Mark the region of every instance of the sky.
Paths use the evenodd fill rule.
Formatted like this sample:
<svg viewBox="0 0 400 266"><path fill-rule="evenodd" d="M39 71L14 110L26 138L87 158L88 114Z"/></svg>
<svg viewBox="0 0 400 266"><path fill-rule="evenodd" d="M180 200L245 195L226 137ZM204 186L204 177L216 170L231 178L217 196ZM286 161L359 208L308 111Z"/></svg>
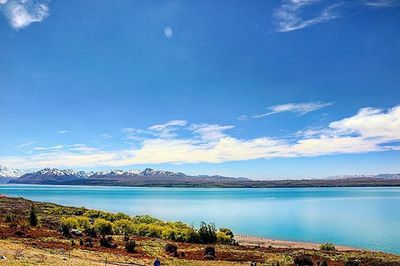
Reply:
<svg viewBox="0 0 400 266"><path fill-rule="evenodd" d="M400 0L365 0L343 1L305 0L245 1L134 1L122 0L108 1L0 0L0 164L12 168L33 170L47 167L68 168L79 170L134 169L151 168L184 172L188 174L216 174L230 176L242 176L259 179L312 178L340 175L400 173Z"/></svg>

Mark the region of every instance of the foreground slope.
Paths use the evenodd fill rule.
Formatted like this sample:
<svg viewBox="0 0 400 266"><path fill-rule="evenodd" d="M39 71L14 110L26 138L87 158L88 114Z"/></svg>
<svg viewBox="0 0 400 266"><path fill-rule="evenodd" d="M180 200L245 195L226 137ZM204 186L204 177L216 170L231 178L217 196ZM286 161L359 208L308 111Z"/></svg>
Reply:
<svg viewBox="0 0 400 266"><path fill-rule="evenodd" d="M158 237L140 236L135 233L129 238L136 242L135 253L129 253L124 249L126 237L116 234L112 235L114 247L107 247L100 245L102 237L98 235L93 237L93 245L89 246L80 242L86 242L87 236L79 232L66 236L59 230L62 217L94 217L93 214L100 213L113 219L117 217L127 217L122 214L112 214L81 208L66 207L48 203L34 202L20 198L11 198L2 196L0 200L0 255L5 259L0 259L0 265L151 265L157 256L164 265L249 265L253 260L260 265L299 265L299 258L307 258L312 261L313 265L346 266L354 265L363 266L391 266L400 265L400 257L386 253L357 250L337 251L326 251L314 249L295 248L288 248L268 246L213 244L200 244L162 239ZM28 219L32 204L36 210L39 221L39 226L29 226ZM215 257L206 257L204 251L209 246L215 247ZM176 255L167 252L165 248L168 243L177 247L178 251ZM158 224L166 224L159 220Z"/></svg>

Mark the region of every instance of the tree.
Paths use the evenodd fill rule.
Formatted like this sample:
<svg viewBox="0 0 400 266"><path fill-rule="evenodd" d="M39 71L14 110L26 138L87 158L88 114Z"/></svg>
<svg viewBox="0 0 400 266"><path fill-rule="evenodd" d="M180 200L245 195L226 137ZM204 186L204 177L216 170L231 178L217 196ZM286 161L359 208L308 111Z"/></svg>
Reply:
<svg viewBox="0 0 400 266"><path fill-rule="evenodd" d="M211 223L212 224L206 224L205 222L201 222L198 232L199 236L199 239L200 243L205 244L215 243L217 240L215 225Z"/></svg>
<svg viewBox="0 0 400 266"><path fill-rule="evenodd" d="M31 205L30 213L29 217L29 221L30 225L36 227L38 224L38 220L35 207L33 206L35 205Z"/></svg>

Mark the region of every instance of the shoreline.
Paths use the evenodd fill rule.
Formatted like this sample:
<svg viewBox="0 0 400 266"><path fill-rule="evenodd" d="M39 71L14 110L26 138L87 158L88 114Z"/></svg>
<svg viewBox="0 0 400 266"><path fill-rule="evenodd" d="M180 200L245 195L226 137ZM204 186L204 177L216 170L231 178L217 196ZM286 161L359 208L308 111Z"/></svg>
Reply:
<svg viewBox="0 0 400 266"><path fill-rule="evenodd" d="M262 237L254 236L239 234L235 234L235 239L239 244L243 246L262 247L284 248L295 249L319 250L321 243L317 243L297 241L282 240L266 238ZM358 248L339 245L335 245L333 242L337 251L369 251L366 249Z"/></svg>

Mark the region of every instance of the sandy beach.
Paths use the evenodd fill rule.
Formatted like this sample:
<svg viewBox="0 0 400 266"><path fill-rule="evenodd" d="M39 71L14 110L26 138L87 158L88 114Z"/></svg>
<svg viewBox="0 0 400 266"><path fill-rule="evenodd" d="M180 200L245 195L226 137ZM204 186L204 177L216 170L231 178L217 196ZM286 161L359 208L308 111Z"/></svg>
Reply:
<svg viewBox="0 0 400 266"><path fill-rule="evenodd" d="M292 241L278 240L259 237L254 236L242 235L235 235L235 239L240 245L249 246L254 246L267 247L271 246L275 248L292 248L313 249L319 249L321 244L317 243L300 242ZM361 250L363 249L351 247L335 245L336 249L340 251Z"/></svg>

